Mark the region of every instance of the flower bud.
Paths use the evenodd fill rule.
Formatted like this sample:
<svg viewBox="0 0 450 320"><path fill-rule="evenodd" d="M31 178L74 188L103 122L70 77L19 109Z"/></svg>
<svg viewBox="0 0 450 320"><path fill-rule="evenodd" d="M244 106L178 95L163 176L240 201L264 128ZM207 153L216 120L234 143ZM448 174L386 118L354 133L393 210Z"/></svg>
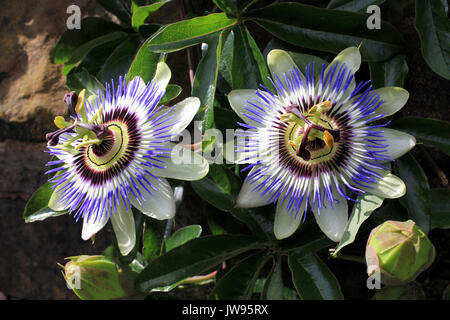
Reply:
<svg viewBox="0 0 450 320"><path fill-rule="evenodd" d="M387 221L371 231L366 248L366 257L367 269L369 276L374 276L375 272L379 272L381 283L388 285L398 285L405 284L412 281L423 271L431 265L435 257L435 248L426 235L411 219L405 222L391 221Z"/></svg>
<svg viewBox="0 0 450 320"><path fill-rule="evenodd" d="M130 298L136 297L136 293L134 290L134 282L135 274L131 271L123 271L114 261L107 257L98 255L94 256L83 255L81 256L69 257L70 261L65 265L63 275L68 285L81 300L102 300Z"/></svg>

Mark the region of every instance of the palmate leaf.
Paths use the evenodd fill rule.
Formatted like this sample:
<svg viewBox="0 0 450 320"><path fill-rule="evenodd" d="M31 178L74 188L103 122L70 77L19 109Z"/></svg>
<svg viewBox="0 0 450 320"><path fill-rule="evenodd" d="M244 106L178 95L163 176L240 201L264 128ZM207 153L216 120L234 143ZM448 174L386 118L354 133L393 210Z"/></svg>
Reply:
<svg viewBox="0 0 450 320"><path fill-rule="evenodd" d="M125 0L95 0L108 11L112 13L123 22L128 25L130 25L131 19L131 11L127 4Z"/></svg>
<svg viewBox="0 0 450 320"><path fill-rule="evenodd" d="M229 15L231 16L238 17L244 12L248 9L248 7L260 0L213 0L216 5L223 11Z"/></svg>
<svg viewBox="0 0 450 320"><path fill-rule="evenodd" d="M232 89L258 89L261 84L263 84L269 89L274 88L269 80L269 72L264 58L255 41L248 31L244 24L238 24L233 28L234 38L233 51L231 69L231 73Z"/></svg>
<svg viewBox="0 0 450 320"><path fill-rule="evenodd" d="M409 152L395 161L395 168L399 175L406 185L406 194L400 199L400 203L406 207L408 212L409 218L416 222L416 223L425 233L429 232L431 224L430 210L430 189L427 177L425 173L419 164L411 154Z"/></svg>
<svg viewBox="0 0 450 320"><path fill-rule="evenodd" d="M78 93L85 88L87 93L86 97L93 95L98 95L99 91L101 93L105 93L105 88L101 82L96 78L94 76L90 75L88 71L83 69L79 72L74 72L67 76L66 84L70 89Z"/></svg>
<svg viewBox="0 0 450 320"><path fill-rule="evenodd" d="M206 52L200 61L195 74L192 90L192 96L195 96L199 98L201 102L202 111L196 114L194 120L201 121L201 128L203 133L209 129L215 127L214 120L214 100L215 96L218 73L221 57L222 48L224 39L229 31L225 30L208 37L205 41L208 46Z"/></svg>
<svg viewBox="0 0 450 320"><path fill-rule="evenodd" d="M135 283L137 289L143 292L147 292L153 288L167 286L183 280L189 277L197 275L205 271L218 265L222 262L234 256L252 249L264 248L266 244L253 237L238 235L216 235L214 236L207 236L191 240L183 245L172 250L152 261L138 276Z"/></svg>
<svg viewBox="0 0 450 320"><path fill-rule="evenodd" d="M93 17L88 17L81 20L81 24L80 29L66 30L58 40L53 50L52 57L53 63L60 64L68 62L71 58L77 48L89 41L115 31L125 31L122 27L110 21L101 18Z"/></svg>
<svg viewBox="0 0 450 320"><path fill-rule="evenodd" d="M51 183L47 182L39 188L35 192L32 196L28 201L24 209L23 217L25 222L29 223L44 220L50 217L54 217L66 214L68 211L55 211L49 208L48 205L49 200L54 190L51 187Z"/></svg>
<svg viewBox="0 0 450 320"><path fill-rule="evenodd" d="M445 188L430 189L431 203L431 228L435 228L448 229L450 228L450 190Z"/></svg>
<svg viewBox="0 0 450 320"><path fill-rule="evenodd" d="M274 262L272 269L264 283L264 286L261 295L261 299L266 300L283 300L284 298L283 292L284 290L282 268L282 259L279 255Z"/></svg>
<svg viewBox="0 0 450 320"><path fill-rule="evenodd" d="M399 54L386 61L369 63L371 81L374 88L379 88L392 86L403 87L403 84L408 72L408 67L406 63L406 59L404 54Z"/></svg>
<svg viewBox="0 0 450 320"><path fill-rule="evenodd" d="M101 70L101 78L102 83L111 83L111 80L113 80L115 85L118 84L118 80L120 76L124 76L128 71L130 67L139 48L139 40L135 37L128 37L119 45L115 49L106 60Z"/></svg>
<svg viewBox="0 0 450 320"><path fill-rule="evenodd" d="M178 247L191 240L197 238L201 235L202 231L202 227L199 225L190 225L179 229L175 232L169 237L165 240L165 249L167 252L177 247Z"/></svg>
<svg viewBox="0 0 450 320"><path fill-rule="evenodd" d="M155 73L157 64L160 60L161 54L150 51L148 47L148 43L150 42L151 38L149 38L142 44L134 58L131 64L127 74L127 81L131 81L135 76L140 76L145 83L149 82L153 77Z"/></svg>
<svg viewBox="0 0 450 320"><path fill-rule="evenodd" d="M144 25L146 19L152 14L158 10L165 4L171 1L172 0L162 0L149 5L141 6L137 7L133 9L131 24L133 28L137 31L139 31L139 28L143 25Z"/></svg>
<svg viewBox="0 0 450 320"><path fill-rule="evenodd" d="M342 10L356 12L360 12L365 13L367 9L370 5L379 5L386 1L384 0L331 0L327 6L328 9Z"/></svg>
<svg viewBox="0 0 450 320"><path fill-rule="evenodd" d="M344 233L341 240L334 251L333 256L336 256L341 249L346 246L350 244L354 241L359 229L365 220L369 218L373 211L380 207L383 202L383 198L370 194L365 194L358 197L346 226Z"/></svg>
<svg viewBox="0 0 450 320"><path fill-rule="evenodd" d="M62 71L63 75L68 75L71 70L76 67L77 64L93 49L104 44L120 39L124 38L128 35L122 31L115 31L91 40L84 43L80 46L74 50L69 60L65 62Z"/></svg>
<svg viewBox="0 0 450 320"><path fill-rule="evenodd" d="M220 300L247 300L251 299L255 283L261 270L271 257L266 251L261 251L263 252L256 253L236 263L224 276L220 278L210 295L209 299Z"/></svg>
<svg viewBox="0 0 450 320"><path fill-rule="evenodd" d="M214 13L208 15L180 21L163 27L149 40L148 44L149 50L157 52L171 52L179 50L201 43L211 35L215 33L231 27L238 21L232 18L228 18L225 13Z"/></svg>
<svg viewBox="0 0 450 320"><path fill-rule="evenodd" d="M450 21L447 16L446 9L442 1L432 0L416 0L415 5L416 5L415 10L416 15L415 26L421 41L421 47L423 55L427 63L434 72L447 79L450 79Z"/></svg>
<svg viewBox="0 0 450 320"><path fill-rule="evenodd" d="M328 52L337 53L351 46L360 46L360 51L364 61L384 61L402 50L404 41L401 35L394 27L387 23L381 21L381 29L369 30L366 25L367 16L359 13L325 9L297 3L276 3L263 8L248 12L246 16L283 41L302 47Z"/></svg>
<svg viewBox="0 0 450 320"><path fill-rule="evenodd" d="M341 300L344 298L339 284L336 278L333 274L319 257L313 253L309 253L301 255L293 252L288 257L288 263L291 271L294 284L298 293L303 300Z"/></svg>

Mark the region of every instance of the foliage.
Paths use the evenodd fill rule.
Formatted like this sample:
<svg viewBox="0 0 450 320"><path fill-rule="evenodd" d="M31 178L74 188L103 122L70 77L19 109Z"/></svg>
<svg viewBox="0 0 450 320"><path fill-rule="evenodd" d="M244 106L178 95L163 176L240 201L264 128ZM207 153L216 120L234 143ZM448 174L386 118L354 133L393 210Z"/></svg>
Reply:
<svg viewBox="0 0 450 320"><path fill-rule="evenodd" d="M81 30L66 30L54 48L53 63L63 64L63 74L67 76L66 87L77 92L84 88L92 94L105 90L102 84L126 73L129 80L139 75L147 82L154 76L157 61L167 61L172 53L185 50L189 58L184 73L192 72L191 94L201 99L201 108L195 119L200 122L202 132L214 128L223 132L238 121L224 96L232 89L255 88L262 84L271 89L265 57L271 48L287 49L301 68L311 62L328 63L331 56L350 46L360 46L363 62L367 62L374 87L402 86L408 72L403 37L398 29L386 21L382 21L380 30L369 30L366 26L367 15L364 9L371 4L382 5L391 1L360 1L342 0L297 2L216 0L203 2L205 10L185 12L187 1L133 1L130 8L124 0L96 1L120 20L119 24L100 18L87 17L81 20ZM215 286L210 293L209 299L278 299L289 298L314 299L344 299L340 284L323 259L329 249L336 245L321 233L313 219L307 219L292 237L281 241L275 240L273 233L273 208L244 209L236 207L236 199L245 175L238 165L212 164L208 176L201 180L183 184L186 190L194 190L196 198L208 203L208 229L198 225L185 226L172 233L171 220L167 223L146 218L136 219L137 228L142 236L129 256L122 258L114 242L109 251L120 263L128 265L138 273L135 284L137 290L150 295L213 282ZM409 192L399 201L390 201L384 204L376 197L361 197L354 206L344 239L333 251L333 257L338 257L354 241L364 222L376 211L370 223L392 219L414 219L426 232L434 228L450 228L448 189L431 189L423 168L410 153L396 161L394 169L406 183ZM416 0L416 28L420 38L423 55L430 68L445 79L450 79L450 28L443 1ZM444 154L450 155L449 124L443 120L405 117L393 121L391 126L413 134L426 147L438 147ZM33 222L66 213L52 211L46 205L52 191L48 183L37 190L26 206L24 216L26 222ZM154 23L153 16L168 5L184 14L179 21L163 25ZM181 87L170 84L162 103L168 104L180 94ZM220 269L226 260L226 269Z"/></svg>

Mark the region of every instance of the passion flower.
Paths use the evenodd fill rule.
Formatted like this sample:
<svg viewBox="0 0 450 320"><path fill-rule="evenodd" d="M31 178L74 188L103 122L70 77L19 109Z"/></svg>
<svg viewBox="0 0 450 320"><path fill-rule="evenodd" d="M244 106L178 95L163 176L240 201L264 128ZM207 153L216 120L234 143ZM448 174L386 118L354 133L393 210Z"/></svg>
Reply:
<svg viewBox="0 0 450 320"><path fill-rule="evenodd" d="M164 63L158 63L155 78L146 85L140 77L136 77L128 83L120 78L117 88L113 85L106 85L106 94L84 100L84 92L74 100L73 94L65 97L65 101L69 104L69 110L73 110L72 122L60 117L55 118L55 124L61 129L47 135L49 153L59 158L47 164L58 166L46 172L55 174L48 180L53 183L54 191L49 202L49 208L58 211L66 210L74 215L76 219L83 218L82 238L87 240L104 227L110 218L122 255L128 254L134 246L136 237L132 207L155 219L171 219L175 213L175 202L172 189L166 178L189 180L201 179L207 174L209 166L203 156L184 149L184 158L188 154L189 161L179 161L171 155L176 145L171 141L180 134L192 120L200 105L199 98L190 97L171 107L158 106L171 76L170 68Z"/></svg>
<svg viewBox="0 0 450 320"><path fill-rule="evenodd" d="M310 208L323 232L332 240L339 241L343 234L348 218L347 200L352 200L348 193L361 194L367 192L386 198L397 198L405 194L405 186L402 180L389 172L387 163L409 151L415 144L415 138L409 134L386 128L387 122L380 122L385 117L393 114L403 107L409 96L406 90L396 87L390 87L373 90L369 80L356 85L354 75L362 63L358 47L350 47L341 52L328 66L309 65L304 75L298 68L288 53L281 50L272 50L267 56L268 66L273 76L271 81L277 92L272 92L263 87L257 90L233 90L228 96L232 109L246 122L240 124L245 128L238 132L234 158L237 163L248 163L247 169L251 169L241 189L237 202L238 207L256 207L277 202L274 226L275 236L279 239L289 237L298 227L306 211ZM318 67L318 76L313 75Z"/></svg>

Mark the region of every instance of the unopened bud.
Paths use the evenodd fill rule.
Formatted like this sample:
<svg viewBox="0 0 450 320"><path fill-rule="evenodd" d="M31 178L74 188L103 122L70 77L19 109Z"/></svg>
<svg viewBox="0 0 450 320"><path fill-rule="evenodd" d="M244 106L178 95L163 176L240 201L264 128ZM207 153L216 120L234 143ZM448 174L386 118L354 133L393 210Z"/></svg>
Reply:
<svg viewBox="0 0 450 320"><path fill-rule="evenodd" d="M435 248L426 235L411 219L405 222L391 221L385 222L373 230L370 234L366 248L366 260L369 277L379 270L381 283L388 285L398 285L405 284L412 281L423 271L431 265L435 257Z"/></svg>

